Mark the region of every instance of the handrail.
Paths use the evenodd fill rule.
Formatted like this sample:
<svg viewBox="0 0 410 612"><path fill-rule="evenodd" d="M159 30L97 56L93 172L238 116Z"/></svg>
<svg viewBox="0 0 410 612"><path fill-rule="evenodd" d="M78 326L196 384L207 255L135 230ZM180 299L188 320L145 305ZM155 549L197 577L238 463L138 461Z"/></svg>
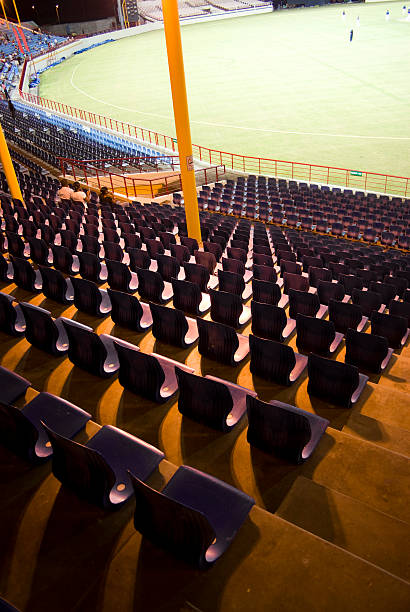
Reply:
<svg viewBox="0 0 410 612"><path fill-rule="evenodd" d="M229 169L240 173L263 174L306 182L314 182L333 185L360 190L394 194L403 197L410 197L410 177L406 177L373 172L327 166L323 165L255 157L220 151L197 145L193 145L193 153L195 158L210 165L223 165ZM175 138L94 113L24 92L20 88L19 92L22 99L36 105L92 124L148 143L153 146L165 148L177 152L177 142Z"/></svg>
<svg viewBox="0 0 410 612"><path fill-rule="evenodd" d="M78 180L85 183L92 188L101 188L101 185L110 186L113 193L116 192L127 197L148 197L153 198L159 195L165 195L181 189L181 174L178 172L165 172L160 176L148 178L120 174L96 167L93 160L92 164L85 160L68 160L63 158L59 158L63 177L69 175L73 177L74 181ZM225 166L221 165L200 169L195 171L195 178L201 180L202 176L205 182L217 182L225 173Z"/></svg>

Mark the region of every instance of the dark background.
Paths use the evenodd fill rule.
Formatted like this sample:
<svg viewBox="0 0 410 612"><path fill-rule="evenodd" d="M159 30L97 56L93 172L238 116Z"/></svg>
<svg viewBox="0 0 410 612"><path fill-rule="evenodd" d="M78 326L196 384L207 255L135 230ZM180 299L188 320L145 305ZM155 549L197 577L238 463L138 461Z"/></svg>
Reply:
<svg viewBox="0 0 410 612"><path fill-rule="evenodd" d="M15 0L21 21L33 20L39 25L57 23L56 4L58 4L61 23L68 22L86 21L105 18L113 16L116 11L116 0ZM5 0L4 4L6 9L7 16L12 20L16 20L16 17L12 0ZM3 18L2 11L0 6L0 13ZM34 4L34 10L31 8Z"/></svg>

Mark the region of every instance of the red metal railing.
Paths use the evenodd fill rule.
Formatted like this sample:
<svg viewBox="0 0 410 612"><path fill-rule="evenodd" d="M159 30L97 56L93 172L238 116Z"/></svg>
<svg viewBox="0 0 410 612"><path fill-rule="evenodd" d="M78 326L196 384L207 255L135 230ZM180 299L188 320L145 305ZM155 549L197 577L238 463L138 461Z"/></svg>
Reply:
<svg viewBox="0 0 410 612"><path fill-rule="evenodd" d="M263 174L302 181L334 185L361 190L395 194L404 197L410 197L410 178L379 173L305 163L254 157L219 151L193 144L193 152L195 158L211 165L223 165L230 170L253 174ZM33 94L23 92L20 86L20 95L22 99L46 109L88 122L99 127L110 129L128 137L133 137L153 145L163 147L174 152L178 151L176 139L156 132L84 110L78 109L69 105L39 97Z"/></svg>
<svg viewBox="0 0 410 612"><path fill-rule="evenodd" d="M153 198L160 195L168 194L181 189L181 176L179 172L171 172L163 171L162 176L150 177L138 177L115 173L102 168L98 168L94 161L84 161L59 158L63 176L69 176L95 189L105 186L109 187L111 191L128 197L148 197ZM225 166L221 165L197 170L195 174L197 183L201 184L218 181L225 173Z"/></svg>
<svg viewBox="0 0 410 612"><path fill-rule="evenodd" d="M168 167L175 171L180 171L180 161L178 156L174 156L164 155L163 157L139 156L127 156L125 155L121 157L100 159L81 160L82 165L86 164L92 167L97 168L106 169L106 165L117 167L122 166L126 162L128 166L134 167L140 169L141 172L152 172L160 170L164 171L168 169L163 166L170 166ZM59 157L61 171L64 172L64 163L66 162L70 164L76 163L79 161L69 158L65 158ZM142 169L142 166L147 166L147 165L152 167L148 169Z"/></svg>

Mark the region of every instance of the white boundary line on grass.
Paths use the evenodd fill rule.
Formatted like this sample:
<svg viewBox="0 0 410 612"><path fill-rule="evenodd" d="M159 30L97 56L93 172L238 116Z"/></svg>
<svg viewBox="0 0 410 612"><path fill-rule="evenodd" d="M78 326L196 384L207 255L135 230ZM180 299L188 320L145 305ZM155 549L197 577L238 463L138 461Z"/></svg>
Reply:
<svg viewBox="0 0 410 612"><path fill-rule="evenodd" d="M397 137L387 136L344 134L338 134L314 132L293 131L283 130L278 130L267 128L261 128L211 122L190 120L190 123L215 127L257 132L307 136L359 139L384 140L400 141L403 140L410 140L410 137ZM74 77L81 64L78 64L73 70L70 81L71 86L80 93L97 102L117 109L136 113L142 115L171 120L170 116L146 112L117 105L100 99L93 96L77 86L74 82Z"/></svg>

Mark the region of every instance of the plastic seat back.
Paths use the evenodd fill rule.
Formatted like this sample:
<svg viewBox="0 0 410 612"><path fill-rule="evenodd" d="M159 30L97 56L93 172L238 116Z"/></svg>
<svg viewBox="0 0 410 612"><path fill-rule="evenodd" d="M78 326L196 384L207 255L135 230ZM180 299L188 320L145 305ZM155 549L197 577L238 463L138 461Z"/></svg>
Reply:
<svg viewBox="0 0 410 612"><path fill-rule="evenodd" d="M300 291L293 289L289 289L289 316L295 320L298 314L302 314L315 317L319 310L320 306L319 297L315 294L309 293L306 291Z"/></svg>
<svg viewBox="0 0 410 612"><path fill-rule="evenodd" d="M234 365L234 356L239 346L239 341L236 333L233 328L223 324L198 318L197 321L199 336L198 350L200 354L207 358L231 365Z"/></svg>
<svg viewBox="0 0 410 612"><path fill-rule="evenodd" d="M287 317L284 309L272 304L262 303L252 300L251 304L252 320L252 333L257 336L281 342L283 340L282 333L287 324Z"/></svg>
<svg viewBox="0 0 410 612"><path fill-rule="evenodd" d="M183 311L162 306L151 303L150 305L153 321L152 333L156 340L179 347L185 347L185 337L188 331L188 323L183 312Z"/></svg>
<svg viewBox="0 0 410 612"><path fill-rule="evenodd" d="M360 371L364 370L376 373L381 372L381 366L388 353L389 348L387 339L385 337L359 332L353 329L348 329L345 336L346 348L345 362L358 367Z"/></svg>
<svg viewBox="0 0 410 612"><path fill-rule="evenodd" d="M217 291L209 289L211 301L211 320L236 328L240 327L239 319L243 311L242 300L238 295L222 291Z"/></svg>
<svg viewBox="0 0 410 612"><path fill-rule="evenodd" d="M281 385L290 385L290 375L296 364L295 354L292 348L279 342L267 339L263 339L250 334L249 339L251 357L250 366L251 373Z"/></svg>
<svg viewBox="0 0 410 612"><path fill-rule="evenodd" d="M351 406L351 399L354 392L357 388L359 384L359 371L357 367L352 365L339 362L316 355L310 353L308 361L308 372L309 380L307 389L308 393L325 401L348 408Z"/></svg>

